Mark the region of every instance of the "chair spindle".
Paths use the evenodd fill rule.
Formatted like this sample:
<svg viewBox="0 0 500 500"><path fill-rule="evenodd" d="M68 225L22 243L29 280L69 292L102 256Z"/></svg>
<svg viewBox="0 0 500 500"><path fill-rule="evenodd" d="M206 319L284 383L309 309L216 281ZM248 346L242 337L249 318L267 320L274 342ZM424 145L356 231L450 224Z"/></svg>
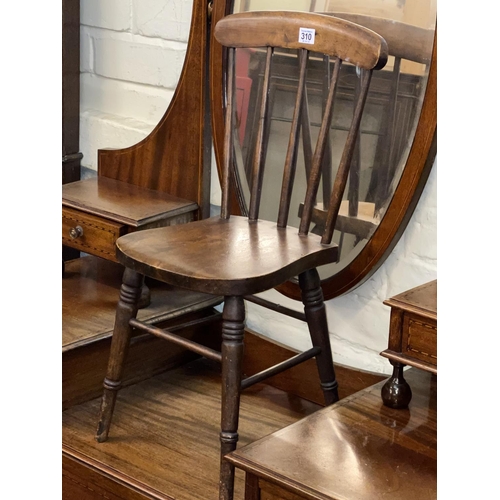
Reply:
<svg viewBox="0 0 500 500"><path fill-rule="evenodd" d="M307 180L310 177L312 160L313 155L311 134L310 127L310 120L308 100L307 89L307 84L304 90L304 96L302 101L301 122L302 135L303 149L305 168Z"/></svg>
<svg viewBox="0 0 500 500"><path fill-rule="evenodd" d="M305 198L304 208L299 227L299 234L304 235L308 234L314 206L321 176L321 172L322 162L327 140L328 140L333 112L334 98L341 66L341 60L337 57L335 61L334 70L330 85L328 96L315 150Z"/></svg>
<svg viewBox="0 0 500 500"><path fill-rule="evenodd" d="M298 87L292 121L288 146L285 163L279 210L278 219L277 223L278 227L286 227L288 219L292 191L296 168L300 128L300 117L302 109L302 103L305 90L306 72L308 56L308 51L305 49L300 49L299 63L300 67Z"/></svg>
<svg viewBox="0 0 500 500"><path fill-rule="evenodd" d="M263 161L265 157L267 142L265 135L267 131L266 118L268 114L271 64L273 48L268 46L267 51L261 104L260 106L258 127L253 167L251 187L251 196L249 212L249 221L255 221L258 219L264 169Z"/></svg>
<svg viewBox="0 0 500 500"><path fill-rule="evenodd" d="M234 150L232 133L234 114L234 108L235 70L235 48L228 48L228 65L227 88L227 104L225 118L224 158L223 166L222 191L221 210L220 217L227 220L230 216L229 199L231 172L233 165L233 154Z"/></svg>
<svg viewBox="0 0 500 500"><path fill-rule="evenodd" d="M321 240L322 244L330 244L333 236L334 229L347 179L359 129L363 110L367 95L372 75L372 70L362 72L362 77L360 93L358 100L357 100L353 118L348 134L339 166L332 191L332 195L327 216L326 227Z"/></svg>
<svg viewBox="0 0 500 500"><path fill-rule="evenodd" d="M329 203L332 186L332 170L331 145L330 134L328 134L322 165L322 184L323 206L326 207ZM327 55L323 55L323 65L324 67L322 91L323 95L322 104L323 113L325 110L328 95L330 82L330 76L331 72L330 67L330 57Z"/></svg>

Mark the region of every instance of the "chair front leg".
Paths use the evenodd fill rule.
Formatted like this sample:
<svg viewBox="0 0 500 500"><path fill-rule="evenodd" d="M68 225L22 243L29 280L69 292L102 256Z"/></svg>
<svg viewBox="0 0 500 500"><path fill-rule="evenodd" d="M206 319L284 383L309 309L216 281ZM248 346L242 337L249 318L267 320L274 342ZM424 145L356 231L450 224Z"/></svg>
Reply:
<svg viewBox="0 0 500 500"><path fill-rule="evenodd" d="M299 283L301 290L305 313L310 334L313 346L317 346L321 348L321 353L316 356L316 361L326 405L330 405L339 400L338 391L338 385L335 374L330 342L326 313L320 281L319 275L316 269L311 269L299 275Z"/></svg>
<svg viewBox="0 0 500 500"><path fill-rule="evenodd" d="M103 442L107 440L116 399L117 393L121 386L121 382L124 365L130 342L131 333L132 329L129 324L130 319L136 318L144 276L129 269L125 269L117 308L106 377L104 380L104 390L101 402L100 414L96 437L97 442Z"/></svg>
<svg viewBox="0 0 500 500"><path fill-rule="evenodd" d="M224 460L224 456L235 449L238 439L238 427L242 369L245 310L244 302L242 297L226 297L224 302L222 332L222 396L221 400L220 467L219 500L232 500L234 492L234 465Z"/></svg>

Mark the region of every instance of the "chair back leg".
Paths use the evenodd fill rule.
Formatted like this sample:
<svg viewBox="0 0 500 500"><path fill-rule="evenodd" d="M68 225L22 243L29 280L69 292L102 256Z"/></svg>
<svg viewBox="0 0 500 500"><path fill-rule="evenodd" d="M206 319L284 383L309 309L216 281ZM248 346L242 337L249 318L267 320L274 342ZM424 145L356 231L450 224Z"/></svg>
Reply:
<svg viewBox="0 0 500 500"><path fill-rule="evenodd" d="M299 275L299 283L301 290L305 313L309 331L313 346L321 347L321 353L315 357L316 361L326 405L330 405L339 400L338 389L332 356L326 313L320 281L319 275L316 269L311 269Z"/></svg>
<svg viewBox="0 0 500 500"><path fill-rule="evenodd" d="M235 449L238 441L238 427L242 370L242 363L244 346L243 342L245 322L245 309L243 297L225 297L223 313L222 334L222 385L221 426L220 441L221 445L220 454L221 462L220 471L219 500L232 500L234 491L234 465L224 460L224 456Z"/></svg>
<svg viewBox="0 0 500 500"><path fill-rule="evenodd" d="M116 311L116 315L106 376L104 380L104 390L101 402L99 421L96 436L97 442L103 442L107 440L118 390L121 386L123 369L129 347L132 329L129 324L130 319L135 318L137 314L144 277L136 272L129 269L125 269L119 300Z"/></svg>

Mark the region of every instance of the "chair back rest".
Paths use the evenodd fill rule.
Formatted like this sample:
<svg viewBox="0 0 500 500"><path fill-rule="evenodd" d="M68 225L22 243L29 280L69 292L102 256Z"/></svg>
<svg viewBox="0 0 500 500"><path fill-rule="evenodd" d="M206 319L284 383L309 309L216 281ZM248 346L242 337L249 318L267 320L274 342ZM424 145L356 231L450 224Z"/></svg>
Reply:
<svg viewBox="0 0 500 500"><path fill-rule="evenodd" d="M340 12L326 13L325 14L351 21L374 31L381 35L388 44L389 56L394 56L390 90L388 97L389 101L382 125L382 156L378 168L373 170L371 185L373 182L372 199L375 203L375 214L385 207L391 196L391 185L395 180L400 155L406 144L397 142L397 108L396 104L400 91L400 83L401 65L403 60L419 63L428 67L431 61L432 49L435 33L435 29L428 29L389 19L360 14ZM351 213L351 203L349 215L356 215ZM351 191L351 181L348 189Z"/></svg>
<svg viewBox="0 0 500 500"><path fill-rule="evenodd" d="M284 168L277 225L286 228L294 180L301 123L301 114L304 108L306 75L309 52L315 52L334 59L334 66L325 107L313 156L308 171L307 188L298 233L304 236L308 234L321 176L321 168L332 120L334 99L341 65L343 61L356 65L362 72L360 91L329 200L327 217L321 243L330 244L346 184L360 122L373 70L382 69L387 62L388 52L386 41L375 32L346 20L319 14L288 11L264 11L232 14L220 20L215 27L214 36L227 49L227 94L223 162L221 218L229 218L229 193L234 151L233 127L235 123L235 48L267 47L262 96L258 109L259 116L251 178L250 193L249 220L254 222L258 219L264 167L265 150L269 119L269 89L273 48L294 49L298 50L299 80Z"/></svg>

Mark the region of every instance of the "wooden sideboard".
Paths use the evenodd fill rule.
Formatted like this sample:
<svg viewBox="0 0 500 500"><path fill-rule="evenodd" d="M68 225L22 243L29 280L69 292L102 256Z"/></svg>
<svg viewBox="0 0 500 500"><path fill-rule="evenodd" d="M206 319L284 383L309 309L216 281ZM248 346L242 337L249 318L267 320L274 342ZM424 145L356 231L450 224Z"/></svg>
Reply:
<svg viewBox="0 0 500 500"><path fill-rule="evenodd" d="M357 500L361 499L408 500L429 500L437 498L437 416L436 407L437 379L434 375L412 368L407 376L415 391L410 409L395 409L385 406L380 399L381 382L350 396L295 423L231 453L224 458L246 473L245 500Z"/></svg>
<svg viewBox="0 0 500 500"><path fill-rule="evenodd" d="M390 327L388 348L380 354L389 359L393 367L393 374L382 389L382 398L385 405L395 408L402 408L408 405L412 397L412 391L403 374L403 368L408 365L437 375L437 280L434 280L388 299L383 303L391 307Z"/></svg>

